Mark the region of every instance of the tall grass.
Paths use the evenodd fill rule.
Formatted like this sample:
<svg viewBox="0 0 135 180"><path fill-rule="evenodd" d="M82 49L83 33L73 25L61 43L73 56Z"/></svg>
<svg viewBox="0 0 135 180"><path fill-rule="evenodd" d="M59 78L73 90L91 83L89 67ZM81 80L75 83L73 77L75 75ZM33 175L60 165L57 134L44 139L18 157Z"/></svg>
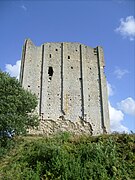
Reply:
<svg viewBox="0 0 135 180"><path fill-rule="evenodd" d="M56 136L48 138L30 137L23 138L18 140L18 144L11 150L7 157L1 158L0 169L0 179L5 180L5 179L16 180L24 179L29 180L38 180L42 179L49 180L111 180L126 180L135 179L135 135L132 134L130 135L125 134L121 135L104 135L96 137L86 136L74 136L67 133L61 133Z"/></svg>

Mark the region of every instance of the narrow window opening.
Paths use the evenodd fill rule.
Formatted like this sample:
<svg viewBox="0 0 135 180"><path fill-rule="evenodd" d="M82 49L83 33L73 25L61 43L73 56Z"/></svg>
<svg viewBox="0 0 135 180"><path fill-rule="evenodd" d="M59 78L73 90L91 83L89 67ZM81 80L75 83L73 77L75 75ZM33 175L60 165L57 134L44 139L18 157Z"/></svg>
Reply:
<svg viewBox="0 0 135 180"><path fill-rule="evenodd" d="M50 57L51 59L51 55L50 53Z"/></svg>
<svg viewBox="0 0 135 180"><path fill-rule="evenodd" d="M70 59L70 56L68 56L68 59Z"/></svg>
<svg viewBox="0 0 135 180"><path fill-rule="evenodd" d="M48 69L49 78L51 81L53 74L53 68L50 66Z"/></svg>

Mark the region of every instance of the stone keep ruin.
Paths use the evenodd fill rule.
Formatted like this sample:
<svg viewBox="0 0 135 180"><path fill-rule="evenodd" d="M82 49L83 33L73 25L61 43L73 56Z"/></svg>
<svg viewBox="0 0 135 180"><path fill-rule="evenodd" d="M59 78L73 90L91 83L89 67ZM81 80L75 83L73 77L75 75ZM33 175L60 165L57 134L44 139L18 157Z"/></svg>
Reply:
<svg viewBox="0 0 135 180"><path fill-rule="evenodd" d="M20 81L23 87L36 94L38 98L38 105L35 111L40 115L41 121L38 130L30 130L30 133L39 134L50 134L55 133L61 131L67 131L72 132L76 134L86 133L87 134L96 135L110 132L110 124L108 107L108 103L107 86L106 79L104 73L104 60L103 49L100 47L92 48L79 43L72 43L68 42L60 43L45 43L38 47L33 44L31 40L27 39L24 45L22 55L20 78Z"/></svg>

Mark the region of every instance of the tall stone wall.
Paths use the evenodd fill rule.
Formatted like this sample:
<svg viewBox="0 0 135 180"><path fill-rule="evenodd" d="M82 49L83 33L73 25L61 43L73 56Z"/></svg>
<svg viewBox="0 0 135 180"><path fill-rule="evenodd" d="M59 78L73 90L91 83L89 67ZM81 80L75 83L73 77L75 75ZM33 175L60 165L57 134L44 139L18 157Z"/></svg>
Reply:
<svg viewBox="0 0 135 180"><path fill-rule="evenodd" d="M31 133L41 133L51 134L55 132L62 131L70 131L76 133L89 133L95 135L104 133L108 133L110 130L110 124L108 108L108 102L106 80L104 73L104 59L102 47L92 48L79 43L46 43L37 48L29 39L26 40L23 48L21 70L20 77L20 81L25 89L28 89L37 95L38 99L38 105L36 111L40 115L41 121L38 131L31 131Z"/></svg>

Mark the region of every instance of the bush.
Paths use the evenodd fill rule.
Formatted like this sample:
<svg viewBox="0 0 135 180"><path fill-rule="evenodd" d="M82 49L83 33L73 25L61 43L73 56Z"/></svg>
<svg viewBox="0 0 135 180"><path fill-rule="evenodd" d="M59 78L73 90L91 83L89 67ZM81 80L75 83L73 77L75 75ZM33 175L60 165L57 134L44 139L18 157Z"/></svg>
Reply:
<svg viewBox="0 0 135 180"><path fill-rule="evenodd" d="M0 135L0 139L9 137L13 131L17 135L26 133L27 129L31 127L35 127L38 126L39 120L38 121L38 116L33 113L37 105L37 100L36 96L32 94L28 91L23 89L20 84L16 78L11 78L8 74L1 71L0 72Z"/></svg>
<svg viewBox="0 0 135 180"><path fill-rule="evenodd" d="M14 179L35 179L62 180L85 180L89 179L93 180L128 179L135 179L135 145L134 147L135 139L135 135L109 135L96 137L82 136L73 136L67 133L65 133L49 138L35 137L31 138L27 137L21 140L20 144L14 150L14 154L12 154L9 160L10 164L8 164L0 169L4 179L8 179L9 175L11 180ZM3 164L7 159L3 159Z"/></svg>

